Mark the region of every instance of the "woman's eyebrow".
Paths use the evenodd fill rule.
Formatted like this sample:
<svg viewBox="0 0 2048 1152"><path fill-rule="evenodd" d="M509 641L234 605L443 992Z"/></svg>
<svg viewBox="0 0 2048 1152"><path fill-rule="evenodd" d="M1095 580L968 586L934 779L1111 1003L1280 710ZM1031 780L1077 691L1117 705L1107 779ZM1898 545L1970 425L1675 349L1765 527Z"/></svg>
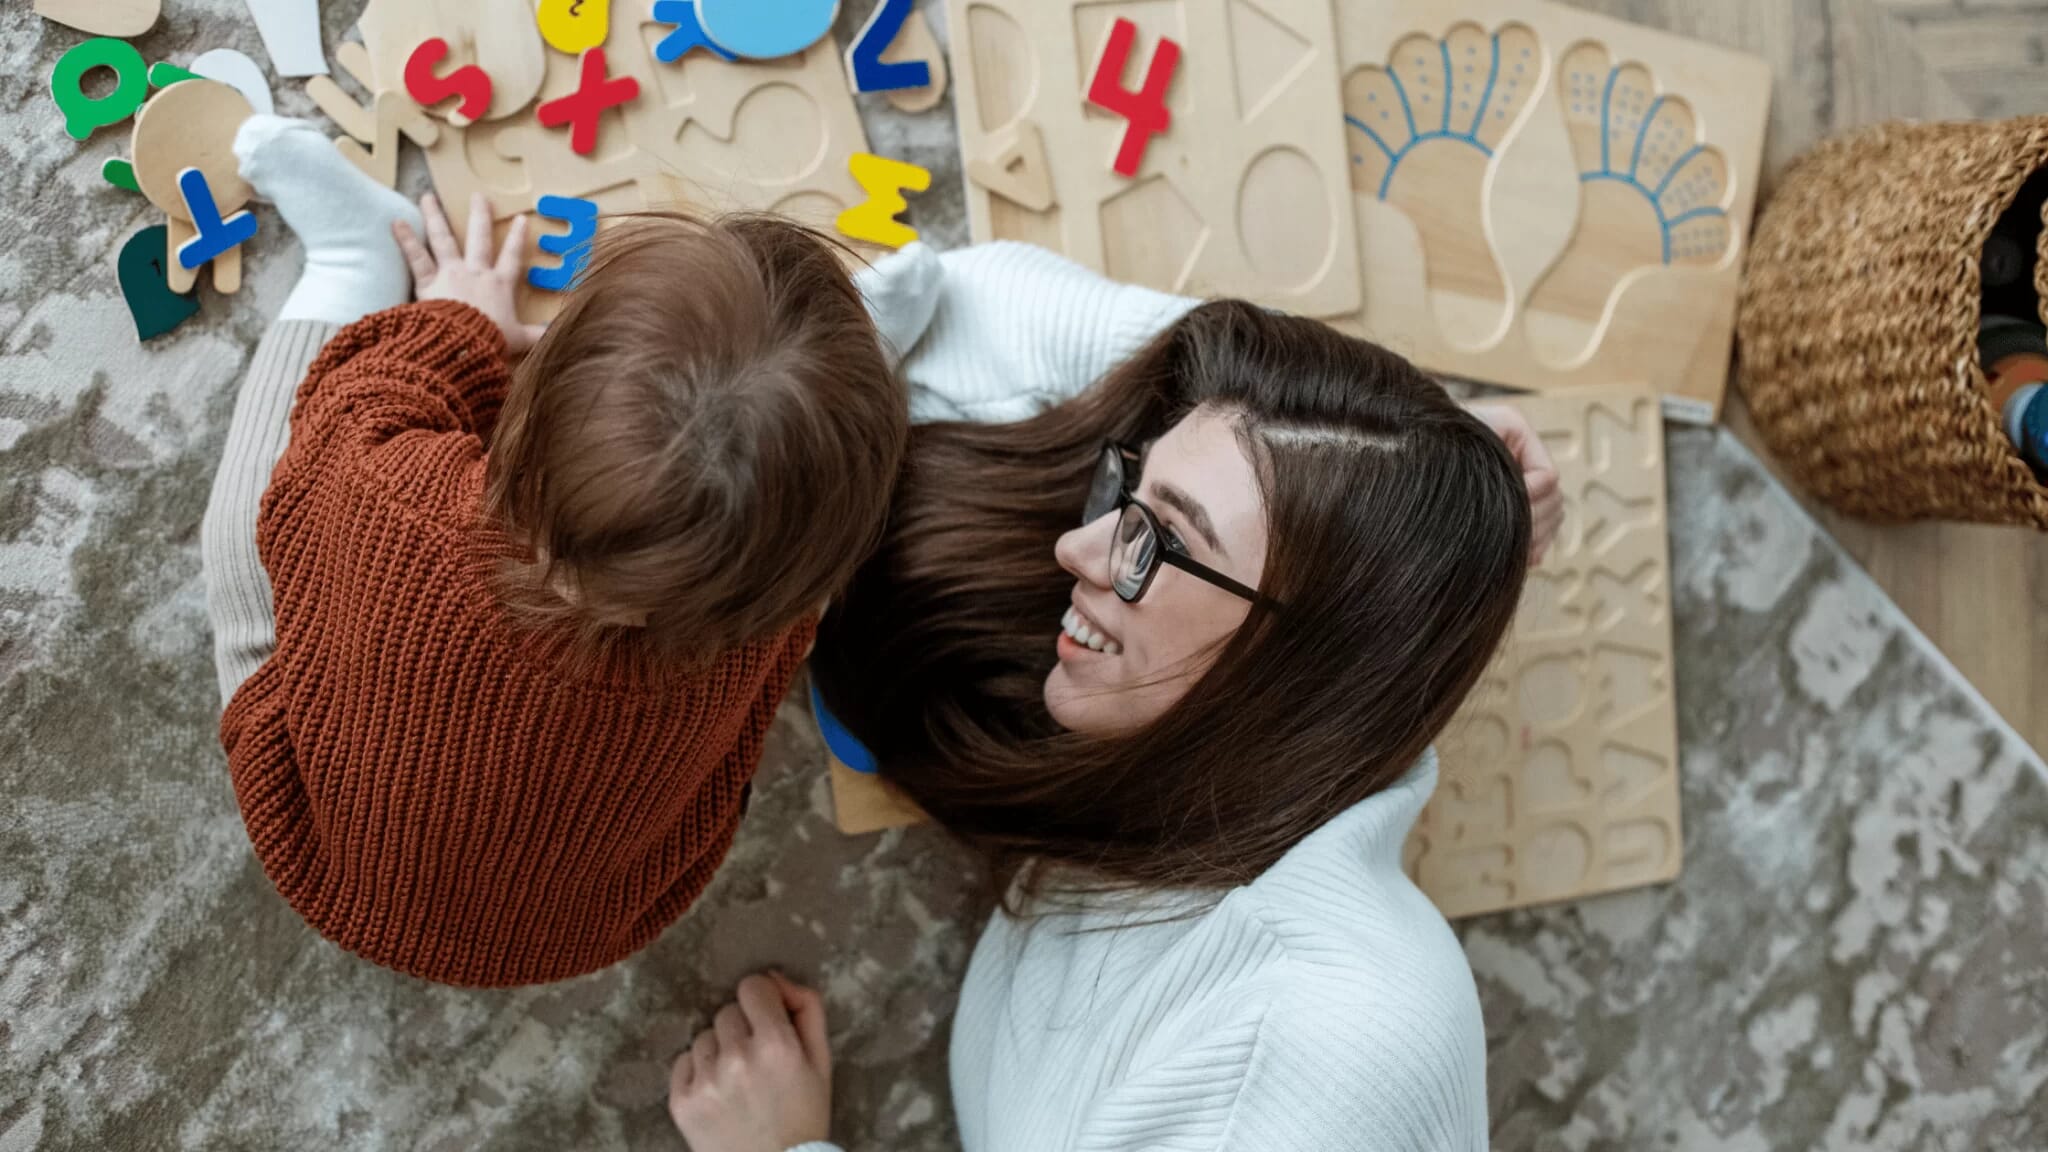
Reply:
<svg viewBox="0 0 2048 1152"><path fill-rule="evenodd" d="M1204 507L1188 494L1171 484L1160 482L1154 487L1159 501L1175 510L1188 520L1196 531L1213 551L1227 558L1229 554L1222 544Z"/></svg>

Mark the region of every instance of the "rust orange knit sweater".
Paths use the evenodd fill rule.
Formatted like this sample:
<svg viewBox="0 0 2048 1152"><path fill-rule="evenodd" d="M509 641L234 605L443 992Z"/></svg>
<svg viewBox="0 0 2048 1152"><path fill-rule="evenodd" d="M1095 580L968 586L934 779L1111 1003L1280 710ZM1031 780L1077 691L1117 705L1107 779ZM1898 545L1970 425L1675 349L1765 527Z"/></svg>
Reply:
<svg viewBox="0 0 2048 1152"><path fill-rule="evenodd" d="M730 846L767 728L815 633L811 620L768 642L729 652L706 670L674 670L630 651L580 673L564 669L543 640L515 627L488 586L488 571L507 543L480 520L486 445L507 385L501 336L485 317L464 305L433 301L376 314L344 329L323 351L299 389L289 442L262 503L257 545L274 588L277 650L233 696L221 725L236 794L257 855L282 896L321 934L367 959L428 980L496 987L561 979L614 963L647 944L700 894Z"/></svg>

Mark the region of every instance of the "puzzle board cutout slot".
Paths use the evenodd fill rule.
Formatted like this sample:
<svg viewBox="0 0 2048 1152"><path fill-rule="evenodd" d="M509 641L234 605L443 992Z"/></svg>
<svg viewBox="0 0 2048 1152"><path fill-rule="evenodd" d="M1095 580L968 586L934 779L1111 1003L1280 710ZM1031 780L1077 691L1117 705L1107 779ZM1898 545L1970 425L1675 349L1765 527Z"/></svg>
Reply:
<svg viewBox="0 0 2048 1152"><path fill-rule="evenodd" d="M1420 818L1403 855L1410 874L1448 917L1469 916L1670 881L1679 874L1682 854L1667 512L1660 407L1653 393L1638 389L1569 392L1515 401L1557 459L1567 503L1567 521L1548 559L1531 572L1518 615L1502 651L1438 745L1442 769L1438 792Z"/></svg>

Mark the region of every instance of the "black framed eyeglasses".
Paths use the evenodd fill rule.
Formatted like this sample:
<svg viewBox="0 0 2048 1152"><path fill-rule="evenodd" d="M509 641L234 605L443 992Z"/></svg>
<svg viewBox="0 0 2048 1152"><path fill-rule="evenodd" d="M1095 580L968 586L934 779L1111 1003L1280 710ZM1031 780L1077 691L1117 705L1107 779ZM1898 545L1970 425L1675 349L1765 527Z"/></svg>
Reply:
<svg viewBox="0 0 2048 1152"><path fill-rule="evenodd" d="M1161 565L1171 566L1261 607L1278 607L1276 603L1250 587L1193 559L1169 538L1154 511L1131 492L1130 479L1140 464L1141 454L1130 446L1110 441L1104 445L1083 512L1082 524L1089 525L1113 513L1119 514L1111 550L1110 567L1111 587L1125 603L1137 603L1147 593Z"/></svg>

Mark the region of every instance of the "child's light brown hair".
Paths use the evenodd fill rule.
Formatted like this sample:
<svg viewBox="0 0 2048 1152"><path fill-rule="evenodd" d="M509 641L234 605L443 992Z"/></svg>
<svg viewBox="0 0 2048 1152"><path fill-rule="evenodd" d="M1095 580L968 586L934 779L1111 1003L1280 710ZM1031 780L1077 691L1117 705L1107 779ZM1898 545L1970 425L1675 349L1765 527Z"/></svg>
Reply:
<svg viewBox="0 0 2048 1152"><path fill-rule="evenodd" d="M486 508L527 556L500 571L499 588L511 607L534 624L566 630L586 652L637 634L668 656L695 662L787 629L840 591L880 537L907 437L907 403L838 246L802 226L770 216L737 215L705 220L657 212L617 220L598 237L586 271L545 336L517 368L488 457Z"/></svg>

